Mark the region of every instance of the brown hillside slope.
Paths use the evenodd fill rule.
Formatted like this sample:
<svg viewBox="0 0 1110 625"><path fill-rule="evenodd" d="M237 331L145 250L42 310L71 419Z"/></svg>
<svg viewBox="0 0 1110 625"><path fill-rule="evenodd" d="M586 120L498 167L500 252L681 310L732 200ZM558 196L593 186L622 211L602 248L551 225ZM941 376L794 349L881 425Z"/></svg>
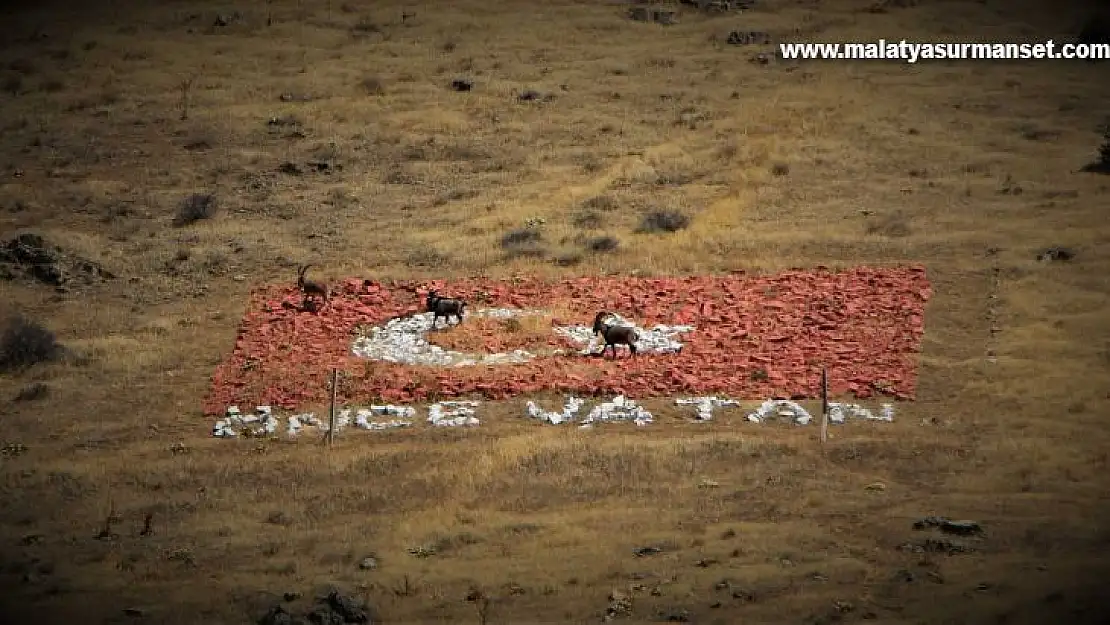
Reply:
<svg viewBox="0 0 1110 625"><path fill-rule="evenodd" d="M466 593L475 585L494 597L488 623L597 622L615 589L631 598L630 623L685 609L696 622L1068 623L1095 622L1088 587L1105 577L1110 362L1108 176L1078 171L1095 157L1110 95L1105 62L751 62L772 46L729 46L729 30L767 31L777 40L1062 40L1075 35L1095 4L1019 2L902 2L757 0L750 11L719 16L684 9L672 27L629 20L617 2L275 2L111 3L6 15L0 58L0 232L31 232L117 277L68 264L73 280L63 294L21 274L0 284L3 305L53 329L75 357L0 376L0 570L5 616L51 622L243 623L283 592L306 593L289 608L300 612L321 583L365 596L389 622L479 622ZM228 352L251 285L294 278L305 261L317 278L689 273L922 262L933 281L916 403L899 406L895 423L840 427L822 456L813 429L750 424L738 410L696 427L666 403L648 404L661 418L650 427L543 428L520 418L522 399L483 407L481 427L466 431L352 432L328 454L311 441L216 441L198 411L214 365ZM928 513L975 519L987 529L975 552L949 555L898 550L925 537L911 523ZM690 218L677 232L637 233L646 213L674 210ZM194 192L216 199L190 205L199 221L173 225L183 200ZM1077 251L1069 262L1036 262L1037 251L1055 244ZM539 235L505 236L539 217ZM657 543L664 552L637 558L632 550ZM109 514L120 517L104 540L96 538ZM46 396L11 400L39 383ZM554 98L517 101L528 88ZM407 550L428 545L437 553L420 559ZM378 568L360 571L359 562L372 552ZM474 84L467 93L449 87L463 77ZM148 512L154 533L139 535Z"/></svg>

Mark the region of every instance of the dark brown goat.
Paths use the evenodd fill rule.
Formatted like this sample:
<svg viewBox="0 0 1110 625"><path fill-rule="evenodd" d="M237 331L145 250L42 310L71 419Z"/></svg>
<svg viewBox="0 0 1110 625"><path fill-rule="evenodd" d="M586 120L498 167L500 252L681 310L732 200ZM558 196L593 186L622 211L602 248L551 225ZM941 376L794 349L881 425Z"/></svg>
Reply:
<svg viewBox="0 0 1110 625"><path fill-rule="evenodd" d="M441 317L445 317L445 323L449 323L450 317L455 316L458 324L462 322L466 305L465 301L461 299L440 297L436 290L430 290L427 295L426 302L427 311L434 313L432 328L434 329L437 321Z"/></svg>
<svg viewBox="0 0 1110 625"><path fill-rule="evenodd" d="M595 316L593 331L595 335L600 334L606 343L598 355L603 355L607 349L611 349L616 359L616 345L627 345L630 350L630 357L636 356L637 348L635 344L640 337L634 328L605 323L605 319L613 314L602 310Z"/></svg>
<svg viewBox="0 0 1110 625"><path fill-rule="evenodd" d="M312 296L321 296L326 304L329 300L329 290L327 285L323 282L305 279L305 274L307 270L312 265L304 265L299 270L297 286L305 296L306 303Z"/></svg>

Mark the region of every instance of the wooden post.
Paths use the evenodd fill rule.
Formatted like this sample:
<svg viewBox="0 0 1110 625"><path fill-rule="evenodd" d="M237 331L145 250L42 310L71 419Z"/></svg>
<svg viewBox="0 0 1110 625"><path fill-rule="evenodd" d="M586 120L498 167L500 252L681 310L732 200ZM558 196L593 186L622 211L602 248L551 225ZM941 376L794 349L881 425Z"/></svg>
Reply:
<svg viewBox="0 0 1110 625"><path fill-rule="evenodd" d="M336 427L336 402L338 382L338 369L333 367L332 371L331 390L329 414L329 428L327 434L326 440L329 447L331 446L334 440L334 436Z"/></svg>
<svg viewBox="0 0 1110 625"><path fill-rule="evenodd" d="M827 370L824 366L822 369L821 384L822 413L821 430L820 438L823 450L827 441L828 427L828 383Z"/></svg>

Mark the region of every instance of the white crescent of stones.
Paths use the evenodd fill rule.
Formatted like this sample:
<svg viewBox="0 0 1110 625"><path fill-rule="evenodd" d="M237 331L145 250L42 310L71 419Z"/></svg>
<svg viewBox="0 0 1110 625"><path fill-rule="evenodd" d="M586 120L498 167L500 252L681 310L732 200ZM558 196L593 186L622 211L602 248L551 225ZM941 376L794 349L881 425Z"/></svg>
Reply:
<svg viewBox="0 0 1110 625"><path fill-rule="evenodd" d="M391 320L383 326L370 327L368 333L356 338L351 345L352 353L357 357L400 364L434 366L468 366L524 363L540 355L522 349L507 353L493 353L479 354L451 351L430 343L425 339L435 317L432 313L426 312ZM636 328L641 336L636 346L641 353L675 353L683 346L675 337L693 330L693 326L671 326L657 325L650 329L643 329L615 314L612 323ZM554 331L583 346L579 353L585 354L597 351L601 345L599 338L594 336L589 326L557 326ZM488 308L474 311L469 316L503 318L547 314L541 310ZM561 349L549 353L561 353Z"/></svg>

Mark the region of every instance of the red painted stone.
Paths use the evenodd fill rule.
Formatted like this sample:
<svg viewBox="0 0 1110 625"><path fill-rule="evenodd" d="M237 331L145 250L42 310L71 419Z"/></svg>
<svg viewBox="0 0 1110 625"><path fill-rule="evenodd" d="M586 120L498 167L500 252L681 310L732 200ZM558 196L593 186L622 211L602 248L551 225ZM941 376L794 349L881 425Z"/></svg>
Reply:
<svg viewBox="0 0 1110 625"><path fill-rule="evenodd" d="M525 277L509 284L484 278L429 282L399 281L364 285L360 279L346 280L330 304L314 314L299 312L300 299L295 290L283 285L254 290L230 355L212 374L212 388L204 407L207 414L221 413L227 405L268 403L285 407L327 400L328 372L333 365L351 371L341 391L345 399L403 401L424 397L432 387L445 397L474 394L497 398L555 388L589 395L621 389L636 398L694 392L707 392L759 400L776 390L786 396L815 397L822 364L828 367L831 392L871 396L873 382L886 381L883 392L899 399L912 399L916 382L914 354L920 350L924 306L932 292L922 266L893 269L859 268L838 273L793 271L774 276L733 275L714 277L659 278L583 277L548 283ZM393 317L419 311L421 298L429 287L472 300L482 292L496 305L542 306L557 303L568 309L573 317L562 321L588 325L597 310L608 309L636 319L641 325L690 323L698 328L685 336L682 354L611 359L557 356L522 365L441 369L363 362L349 354L350 330L355 324L381 324ZM754 368L765 369L768 381L751 378ZM565 339L552 337L551 345L569 345ZM497 336L487 336L487 344L496 345Z"/></svg>

